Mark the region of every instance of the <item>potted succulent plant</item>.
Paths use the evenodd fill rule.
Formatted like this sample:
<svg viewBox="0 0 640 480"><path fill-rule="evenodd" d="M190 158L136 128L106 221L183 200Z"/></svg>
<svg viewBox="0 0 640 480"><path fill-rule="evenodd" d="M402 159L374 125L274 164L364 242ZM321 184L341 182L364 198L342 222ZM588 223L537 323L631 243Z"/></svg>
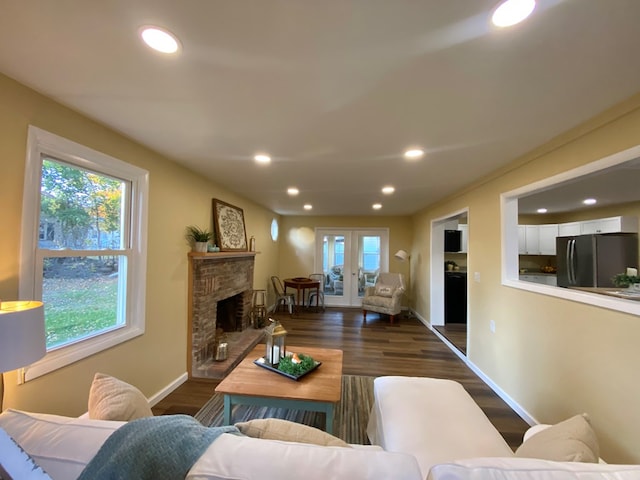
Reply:
<svg viewBox="0 0 640 480"><path fill-rule="evenodd" d="M208 242L213 238L213 234L210 230L202 229L197 226L188 226L186 230L187 230L186 237L192 245L195 252L207 253L208 249Z"/></svg>
<svg viewBox="0 0 640 480"><path fill-rule="evenodd" d="M621 273L615 275L612 280L615 286L622 288L628 288L632 286L640 283L640 276L632 275L628 275L625 273Z"/></svg>

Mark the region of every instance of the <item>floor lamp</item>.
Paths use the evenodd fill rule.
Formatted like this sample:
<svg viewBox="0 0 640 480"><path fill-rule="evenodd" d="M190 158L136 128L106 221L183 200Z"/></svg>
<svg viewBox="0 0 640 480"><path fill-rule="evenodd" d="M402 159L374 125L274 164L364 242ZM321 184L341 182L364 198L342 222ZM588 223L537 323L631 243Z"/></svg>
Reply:
<svg viewBox="0 0 640 480"><path fill-rule="evenodd" d="M411 256L407 251L401 249L396 252L394 256L398 261L405 262L409 262L407 285L407 297L409 305L408 306L408 317L410 318L412 317L411 304L411 296L410 292L411 284L410 274L411 270L410 260Z"/></svg>
<svg viewBox="0 0 640 480"><path fill-rule="evenodd" d="M4 372L12 371L30 364L43 357L46 352L46 346L43 303L38 301L9 301L0 303L0 412L3 412L4 388Z"/></svg>

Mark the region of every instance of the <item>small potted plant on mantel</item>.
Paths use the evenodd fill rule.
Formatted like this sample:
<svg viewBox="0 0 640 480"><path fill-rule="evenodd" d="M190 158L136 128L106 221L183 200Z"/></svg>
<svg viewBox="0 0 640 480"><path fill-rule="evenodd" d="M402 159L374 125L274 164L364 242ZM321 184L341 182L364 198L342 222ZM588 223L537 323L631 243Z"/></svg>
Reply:
<svg viewBox="0 0 640 480"><path fill-rule="evenodd" d="M197 226L188 226L186 236L192 245L193 251L202 253L206 253L208 250L208 242L212 239L213 235L211 231L201 228Z"/></svg>

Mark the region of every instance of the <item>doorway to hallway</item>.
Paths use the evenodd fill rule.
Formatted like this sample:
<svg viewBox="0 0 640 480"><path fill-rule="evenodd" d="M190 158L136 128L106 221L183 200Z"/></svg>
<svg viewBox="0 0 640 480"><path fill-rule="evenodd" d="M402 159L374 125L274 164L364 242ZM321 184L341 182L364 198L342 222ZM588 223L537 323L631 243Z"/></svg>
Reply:
<svg viewBox="0 0 640 480"><path fill-rule="evenodd" d="M448 341L463 354L467 354L468 288L467 264L468 246L468 208L431 222L431 241L430 298L431 302L430 313L431 324L435 331Z"/></svg>

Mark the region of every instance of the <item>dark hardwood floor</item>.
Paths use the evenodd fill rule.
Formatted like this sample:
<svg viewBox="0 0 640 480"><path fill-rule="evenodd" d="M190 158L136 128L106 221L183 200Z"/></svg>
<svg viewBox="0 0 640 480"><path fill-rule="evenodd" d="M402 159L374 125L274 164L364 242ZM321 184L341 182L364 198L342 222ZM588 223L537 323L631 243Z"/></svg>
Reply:
<svg viewBox="0 0 640 480"><path fill-rule="evenodd" d="M450 323L443 326L435 326L434 328L441 334L454 346L461 352L466 355L467 331L467 325L460 323Z"/></svg>
<svg viewBox="0 0 640 480"><path fill-rule="evenodd" d="M293 317L283 313L271 315L282 323L288 331L287 345L324 347L344 350L343 374L372 376L395 375L446 378L460 382L470 394L510 445L515 449L522 441L522 436L528 425L478 377L433 333L415 318L397 317L394 324L390 324L388 317L370 313L363 324L361 309L327 308L324 313L303 312ZM156 415L178 413L195 414L213 394L216 383L212 381L189 380L152 408Z"/></svg>

